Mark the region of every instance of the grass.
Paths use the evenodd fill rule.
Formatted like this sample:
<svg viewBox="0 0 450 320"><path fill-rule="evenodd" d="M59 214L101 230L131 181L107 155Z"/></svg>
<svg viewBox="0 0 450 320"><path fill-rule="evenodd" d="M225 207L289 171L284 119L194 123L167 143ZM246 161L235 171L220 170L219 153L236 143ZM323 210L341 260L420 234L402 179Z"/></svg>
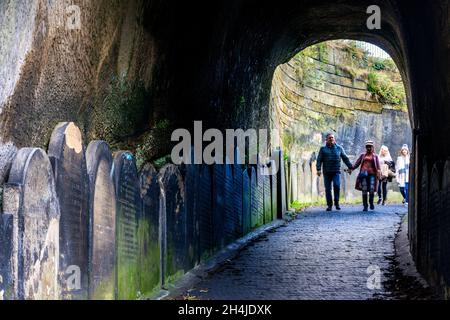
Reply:
<svg viewBox="0 0 450 320"><path fill-rule="evenodd" d="M297 212L301 212L310 207L321 206L327 206L326 201L324 197L313 201L301 201L297 200L291 203L290 208ZM391 191L388 194L388 198L387 205L396 205L401 204L403 199L402 195L399 192ZM357 197L346 200L341 197L341 204L346 205L357 205L362 204L362 200L360 197ZM379 200L378 199L377 195L375 195L375 201Z"/></svg>

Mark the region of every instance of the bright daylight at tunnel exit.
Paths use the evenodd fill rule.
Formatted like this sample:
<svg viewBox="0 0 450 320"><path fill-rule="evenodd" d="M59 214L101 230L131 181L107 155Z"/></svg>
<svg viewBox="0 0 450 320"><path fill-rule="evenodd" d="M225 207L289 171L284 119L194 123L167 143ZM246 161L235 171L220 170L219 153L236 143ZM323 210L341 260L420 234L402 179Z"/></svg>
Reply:
<svg viewBox="0 0 450 320"><path fill-rule="evenodd" d="M278 1L274 3L242 0L183 3L171 0L89 1L0 0L0 307L5 301L50 300L140 300L180 318L266 318L279 313L279 301L343 300L362 301L399 300L446 300L450 298L450 220L447 207L450 201L450 149L444 139L449 134L450 4L446 1Z"/></svg>

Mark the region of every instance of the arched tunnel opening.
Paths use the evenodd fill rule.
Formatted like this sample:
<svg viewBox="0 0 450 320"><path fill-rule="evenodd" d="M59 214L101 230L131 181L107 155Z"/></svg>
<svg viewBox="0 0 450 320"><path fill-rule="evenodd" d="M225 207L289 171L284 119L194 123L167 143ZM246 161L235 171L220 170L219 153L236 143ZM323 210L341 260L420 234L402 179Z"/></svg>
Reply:
<svg viewBox="0 0 450 320"><path fill-rule="evenodd" d="M410 149L412 137L406 94L401 75L392 59L384 50L365 42L346 40L337 40L317 44L309 47L297 54L288 62L277 67L273 77L270 100L272 139L273 144L282 148L287 159L286 168L288 205L300 208L309 203L320 203L325 206L325 190L322 178L317 177L317 163L319 151L323 145L327 134L333 134L338 144L342 146L354 164L361 153L366 153L364 144L368 139L374 142L374 150L381 158L380 166L389 163L392 172L390 178L384 180L385 184L379 183L379 188L375 192L378 196L378 204L391 203L406 203L405 181L400 181L401 190L398 183L394 181L395 165L405 167L399 158L403 147ZM354 189L358 171L352 175L344 174L338 179L342 181L342 202L349 203L361 202L360 192ZM387 147L385 154L381 155L381 147ZM384 194L384 186L390 195ZM384 175L389 174L385 167Z"/></svg>
<svg viewBox="0 0 450 320"><path fill-rule="evenodd" d="M377 154L381 143L390 145L392 156L406 143L411 151L409 186L407 245L418 270L440 298L448 298L450 253L448 207L450 180L449 148L444 139L450 132L448 102L450 98L448 47L450 41L449 12L447 1L428 3L417 1L280 1L275 5L254 0L243 1L185 2L154 0L117 1L116 5L90 0L81 3L6 1L0 3L0 95L0 179L3 186L0 237L0 299L129 299L152 297L237 240L282 221L289 209L323 197L321 179L313 178L315 156L301 148L323 145L325 132L336 130L336 137L354 157L364 150L365 139L375 139ZM362 41L378 46L391 56L404 84L407 115L397 107L375 106L374 98L360 91L361 109L392 115L389 124L354 110L360 68L334 69L350 81L338 98L329 98L331 84L312 83L290 91L279 85L289 81L291 70L296 83L307 81L310 73L296 74L291 61L308 60L298 54L316 48L309 56L325 69L336 63L322 61L327 54L349 49L324 46L325 41L341 40ZM195 140L195 121L202 121L201 150L229 129L255 130L272 129L267 147L258 149L259 145L241 148L245 159L261 159L253 164L174 164L170 156L175 144L170 135L180 128ZM320 106L313 95L330 104L349 105L352 112L336 110L309 133L302 136ZM302 124L288 105L296 93L312 111ZM378 132L403 127L405 118L410 122L411 134L397 131L405 140L387 142ZM390 76L373 71L365 86L372 80L374 95L381 95ZM261 160L271 156L279 166L276 176L262 174L268 167ZM315 236L299 218L290 234ZM361 133L341 125L360 117ZM281 124L280 110L300 123ZM344 194L349 194L353 182L344 175ZM323 213L314 212L310 215L313 227ZM301 169L312 183L299 182ZM378 133L366 138L366 124ZM211 158L219 158L218 152L209 150ZM298 151L290 148L298 137ZM273 272L261 272L267 281ZM373 69L376 64L373 60L366 66ZM346 89L353 98L344 99ZM73 281L69 286L64 271ZM313 246L306 246L310 252L317 252ZM348 251L336 248L328 253ZM202 134L212 128L207 139Z"/></svg>

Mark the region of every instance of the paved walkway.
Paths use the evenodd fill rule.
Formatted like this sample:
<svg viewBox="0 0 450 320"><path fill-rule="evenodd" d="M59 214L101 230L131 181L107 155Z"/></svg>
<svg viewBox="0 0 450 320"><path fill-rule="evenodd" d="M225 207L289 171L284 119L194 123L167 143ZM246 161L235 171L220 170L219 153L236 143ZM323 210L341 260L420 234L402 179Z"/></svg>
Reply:
<svg viewBox="0 0 450 320"><path fill-rule="evenodd" d="M236 259L224 265L222 269L205 279L193 289L189 290L188 295L197 299L233 299L237 300L256 299L272 299L276 300L299 299L372 299L389 298L390 294L382 285L380 289L369 289L367 283L370 275L376 275L377 267L381 272L381 282L385 281L394 253L394 239L401 220L400 215L406 214L406 209L402 206L378 206L375 212L363 213L360 206L344 206L341 212L326 213L322 208L312 208L298 216L297 219L252 243L242 251ZM368 274L369 265L374 269Z"/></svg>

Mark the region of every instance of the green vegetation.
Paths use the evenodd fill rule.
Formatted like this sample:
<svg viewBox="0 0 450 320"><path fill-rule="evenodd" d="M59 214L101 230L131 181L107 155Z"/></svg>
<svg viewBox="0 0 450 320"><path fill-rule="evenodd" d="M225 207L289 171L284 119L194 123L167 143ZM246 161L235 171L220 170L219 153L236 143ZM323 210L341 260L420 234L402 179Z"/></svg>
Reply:
<svg viewBox="0 0 450 320"><path fill-rule="evenodd" d="M98 103L103 107L96 108L96 121L99 127L97 130L101 138L109 142L112 146L124 140L137 134L146 124L148 117L148 107L146 104L149 94L146 90L143 83L132 84L124 77L113 78L110 84L107 94L102 101Z"/></svg>
<svg viewBox="0 0 450 320"><path fill-rule="evenodd" d="M157 238L157 228L151 226L150 222L145 218L139 219L137 235L139 251L140 284L139 288L138 299L141 298L152 296L158 292L160 288L160 247Z"/></svg>
<svg viewBox="0 0 450 320"><path fill-rule="evenodd" d="M398 105L402 105L406 107L406 96L402 82L395 82L390 79L389 76L383 73L371 71L368 75L368 91L375 95L380 103Z"/></svg>
<svg viewBox="0 0 450 320"><path fill-rule="evenodd" d="M169 120L164 119L156 123L156 124L153 128L141 136L136 145L135 150L135 155L138 169L141 169L145 163L152 161L156 155L166 152L169 148L171 139L170 140L172 129L171 131L172 126ZM155 161L155 167L160 168L170 162L170 157L166 156Z"/></svg>
<svg viewBox="0 0 450 320"><path fill-rule="evenodd" d="M321 77L317 72L316 68L316 64L313 58L314 54L311 49L306 49L301 52L295 56L294 60L293 60L296 66L295 71L296 77L297 75L298 84L303 87L303 86L308 85L312 86L320 84L323 79Z"/></svg>

